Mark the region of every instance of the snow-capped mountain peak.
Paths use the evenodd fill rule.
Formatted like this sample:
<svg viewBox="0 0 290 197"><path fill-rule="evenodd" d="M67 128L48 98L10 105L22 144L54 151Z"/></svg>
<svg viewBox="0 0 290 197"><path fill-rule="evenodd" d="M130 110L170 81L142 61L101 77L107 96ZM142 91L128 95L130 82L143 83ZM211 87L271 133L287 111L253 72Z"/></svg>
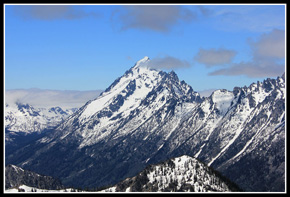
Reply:
<svg viewBox="0 0 290 197"><path fill-rule="evenodd" d="M135 68L145 66L147 66L147 64L150 60L151 59L147 56L145 56L145 57L136 62L135 66L133 67Z"/></svg>
<svg viewBox="0 0 290 197"><path fill-rule="evenodd" d="M82 115L83 118L92 116L99 112L105 108L109 108L113 112L117 111L117 108L122 106L135 105L139 103L152 89L161 79L161 77L158 71L141 66L141 64L149 60L149 58L145 57L137 62L136 65L126 72L123 76L119 78L96 99L89 104L83 112ZM110 105L114 103L117 105ZM125 107L121 108L124 110Z"/></svg>
<svg viewBox="0 0 290 197"><path fill-rule="evenodd" d="M165 105L168 106L175 105L178 100L191 102L195 100L199 101L199 94L193 91L192 88L183 81L179 81L178 77L173 71L168 73L150 68L146 66L146 62L150 61L147 56L140 60L120 77L113 82L99 97L94 100L90 101L84 106L71 118L58 128L62 130L77 125L74 130L84 139L81 147L87 145L95 143L109 135L124 135L132 131L139 126ZM130 121L136 117L137 122L128 124L126 125L127 122L134 122L135 121ZM66 129L66 132L62 135L65 137L71 129ZM119 128L124 126L124 129Z"/></svg>

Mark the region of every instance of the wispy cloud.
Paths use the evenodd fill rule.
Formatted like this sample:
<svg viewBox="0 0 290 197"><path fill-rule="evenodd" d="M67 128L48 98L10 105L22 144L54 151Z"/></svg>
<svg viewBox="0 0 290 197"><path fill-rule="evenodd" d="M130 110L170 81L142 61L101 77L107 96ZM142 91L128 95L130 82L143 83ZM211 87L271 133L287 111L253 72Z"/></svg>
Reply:
<svg viewBox="0 0 290 197"><path fill-rule="evenodd" d="M197 7L202 16L208 17L212 15L214 12L213 10L208 8L208 7L200 5L197 6Z"/></svg>
<svg viewBox="0 0 290 197"><path fill-rule="evenodd" d="M99 17L99 14L95 12L85 12L84 10L80 9L76 9L74 6L70 5L17 5L15 6L14 7L14 12L19 16L25 19L49 20L63 19L67 19L69 20L82 18L90 16L95 17Z"/></svg>
<svg viewBox="0 0 290 197"><path fill-rule="evenodd" d="M267 34L263 34L258 41L256 41L250 40L250 44L253 50L255 58L284 58L285 56L285 32L284 30L274 29L273 31Z"/></svg>
<svg viewBox="0 0 290 197"><path fill-rule="evenodd" d="M204 49L200 48L198 53L195 57L194 59L200 63L201 63L207 66L207 67L218 66L230 63L235 56L237 51L225 49L222 48L218 49Z"/></svg>
<svg viewBox="0 0 290 197"><path fill-rule="evenodd" d="M240 6L234 5L225 5L217 7L216 8L213 14L214 21L213 26L216 28L226 31L239 31L262 32L270 32L274 28L285 28L285 12L282 10L285 9L284 5L238 5Z"/></svg>
<svg viewBox="0 0 290 197"><path fill-rule="evenodd" d="M188 22L194 20L196 17L196 13L188 9L181 6L171 5L129 5L127 6L123 6L122 9L115 10L112 15L112 19L114 23L118 23L121 25L120 29L125 30L133 28L133 29L150 30L161 32L168 32L172 26L176 24L181 21Z"/></svg>
<svg viewBox="0 0 290 197"><path fill-rule="evenodd" d="M281 75L285 70L285 65L286 64L282 63L285 56L285 30L280 30L275 29L267 34L262 35L259 40L255 41L250 41L250 45L252 49L253 55L252 61L246 62L235 63L226 68L220 69L210 73L209 75L232 75L230 76L239 75L245 75L249 77L275 77Z"/></svg>
<svg viewBox="0 0 290 197"><path fill-rule="evenodd" d="M201 95L199 96L207 97L211 95L216 89L208 89L199 91L197 92Z"/></svg>
<svg viewBox="0 0 290 197"><path fill-rule="evenodd" d="M274 77L281 76L285 70L285 68L284 64L279 64L275 62L271 61L272 62L266 61L268 62L243 62L232 64L231 67L227 68L220 69L209 74L210 75L214 76L215 75L226 75L231 76L244 75L250 77Z"/></svg>
<svg viewBox="0 0 290 197"><path fill-rule="evenodd" d="M148 66L152 68L163 69L168 69L168 70L172 69L185 68L190 67L190 63L188 61L179 59L171 56L166 56L162 57L157 57L150 60L146 66Z"/></svg>
<svg viewBox="0 0 290 197"><path fill-rule="evenodd" d="M19 89L15 90L5 90L5 103L12 104L16 102L25 103L29 104L35 107L54 107L58 106L65 109L72 108L77 108L82 106L88 101L96 98L100 94L101 90L87 91L73 91L67 90L63 91L59 90L53 90L33 89Z"/></svg>

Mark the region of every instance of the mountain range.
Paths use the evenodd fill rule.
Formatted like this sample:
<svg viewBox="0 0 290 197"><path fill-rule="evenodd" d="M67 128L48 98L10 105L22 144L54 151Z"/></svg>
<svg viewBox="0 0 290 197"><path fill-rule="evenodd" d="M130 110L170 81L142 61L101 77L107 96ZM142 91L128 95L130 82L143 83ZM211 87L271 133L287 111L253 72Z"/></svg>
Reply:
<svg viewBox="0 0 290 197"><path fill-rule="evenodd" d="M208 97L202 97L183 81L180 81L175 73L159 71L148 67L149 58L146 57L139 61L122 76L117 79L103 92L95 99L89 101L63 121L52 131L5 156L6 164L14 164L24 168L29 168L36 172L57 177L66 185L88 187L97 187L115 184L122 180L134 176L149 165L184 155L188 155L196 158L214 168L236 183L245 191L285 191L285 74L275 79L267 79L262 82L253 83L248 87L236 87L233 91L223 90L216 90Z"/></svg>
<svg viewBox="0 0 290 197"><path fill-rule="evenodd" d="M111 187L101 190L96 188L92 190L91 189L83 190L72 188L65 188L59 180L53 178L53 177L41 175L31 171L23 169L14 165L9 165L5 167L5 191L10 192L88 192L164 192L239 192L241 191L238 186L223 176L221 174L195 158L184 155L182 156L173 158L154 165L150 165L148 166L134 177L128 178Z"/></svg>

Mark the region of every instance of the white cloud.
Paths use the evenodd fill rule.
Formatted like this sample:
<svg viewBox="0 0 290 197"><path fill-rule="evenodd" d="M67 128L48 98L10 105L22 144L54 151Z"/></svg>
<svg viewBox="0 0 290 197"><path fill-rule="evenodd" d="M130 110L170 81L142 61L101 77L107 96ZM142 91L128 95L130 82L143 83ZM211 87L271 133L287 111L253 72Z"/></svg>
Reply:
<svg viewBox="0 0 290 197"><path fill-rule="evenodd" d="M70 5L17 5L15 6L14 7L14 12L19 16L24 18L25 19L32 19L45 20L66 19L74 19L86 17L88 16L99 17L99 14L95 12L91 12L87 13L81 9L76 9L74 6Z"/></svg>
<svg viewBox="0 0 290 197"><path fill-rule="evenodd" d="M223 48L217 49L208 49L206 50L201 48L198 53L195 57L194 59L200 63L204 64L208 67L209 67L231 63L232 59L235 57L236 53L234 50L222 49Z"/></svg>
<svg viewBox="0 0 290 197"><path fill-rule="evenodd" d="M196 18L196 13L188 9L181 6L171 5L127 5L129 6L124 6L120 9L115 10L112 14L111 19L113 19L114 24L117 24L121 26L120 29L125 30L133 28L133 29L150 30L162 32L168 32L172 26L176 24L180 21L188 22Z"/></svg>
<svg viewBox="0 0 290 197"><path fill-rule="evenodd" d="M263 34L258 41L254 42L255 41L250 41L250 45L251 45L254 52L255 57L260 58L284 58L285 56L285 31L283 30L274 29L273 31L267 34Z"/></svg>
<svg viewBox="0 0 290 197"><path fill-rule="evenodd" d="M150 60L147 65L148 66L152 68L161 69L170 69L185 68L190 67L190 63L185 60L181 60L177 58L170 56L166 56L164 57L157 57Z"/></svg>
<svg viewBox="0 0 290 197"><path fill-rule="evenodd" d="M254 61L256 62L243 62L232 64L230 67L217 70L210 73L208 74L212 76L217 75L225 75L232 76L243 75L254 78L257 77L275 77L280 76L285 72L285 68L284 64L279 64L275 62L271 61L261 62Z"/></svg>
<svg viewBox="0 0 290 197"><path fill-rule="evenodd" d="M213 17L215 18L213 26L224 31L239 31L262 32L270 32L274 28L281 28L285 27L285 5L225 5L216 7L215 12L213 12Z"/></svg>
<svg viewBox="0 0 290 197"><path fill-rule="evenodd" d="M250 44L252 48L253 57L251 61L247 62L243 62L231 64L226 68L220 69L209 73L209 75L229 75L233 76L238 75L245 75L249 77L274 77L282 75L285 71L285 64L281 62L283 62L285 55L285 30L278 30L274 29L274 30L267 34L263 34L256 42L252 41L251 40Z"/></svg>

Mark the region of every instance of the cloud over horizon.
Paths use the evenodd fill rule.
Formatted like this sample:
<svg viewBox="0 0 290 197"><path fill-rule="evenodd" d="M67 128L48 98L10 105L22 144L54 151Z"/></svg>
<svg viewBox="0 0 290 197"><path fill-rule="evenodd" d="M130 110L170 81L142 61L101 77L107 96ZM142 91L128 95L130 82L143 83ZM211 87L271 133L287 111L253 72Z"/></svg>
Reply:
<svg viewBox="0 0 290 197"><path fill-rule="evenodd" d="M35 107L54 107L58 106L64 109L74 108L78 108L85 104L88 101L96 98L101 92L101 90L84 91L58 90L48 90L32 88L33 89L21 89L9 90L5 90L5 103L12 104L16 102L24 103L25 104L29 104Z"/></svg>

